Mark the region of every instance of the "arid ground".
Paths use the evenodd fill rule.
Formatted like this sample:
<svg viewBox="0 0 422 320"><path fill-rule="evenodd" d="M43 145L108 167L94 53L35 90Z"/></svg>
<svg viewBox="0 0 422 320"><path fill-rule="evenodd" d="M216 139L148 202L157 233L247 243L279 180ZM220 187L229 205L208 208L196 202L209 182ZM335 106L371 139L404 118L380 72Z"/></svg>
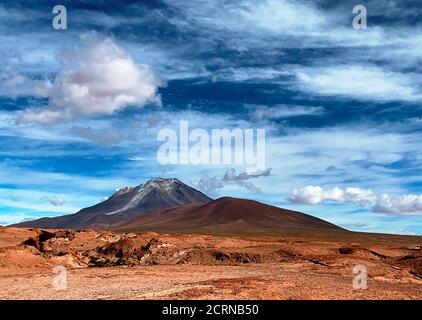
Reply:
<svg viewBox="0 0 422 320"><path fill-rule="evenodd" d="M2 227L0 234L0 299L7 299L422 299L422 237L345 233L343 237L330 238L329 235L269 237L238 236L226 237L203 235L140 233L119 234L111 232L31 229ZM368 276L366 289L353 289L354 276L352 268L358 265L365 266ZM61 275L53 273L53 268L60 265L66 267L66 288L54 286L55 280Z"/></svg>

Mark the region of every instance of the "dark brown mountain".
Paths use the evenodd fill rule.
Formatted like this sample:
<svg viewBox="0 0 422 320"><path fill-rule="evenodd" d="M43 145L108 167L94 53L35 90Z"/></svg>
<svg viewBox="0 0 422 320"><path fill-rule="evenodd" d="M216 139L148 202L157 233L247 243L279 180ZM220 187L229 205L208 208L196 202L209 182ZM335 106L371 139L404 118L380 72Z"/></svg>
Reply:
<svg viewBox="0 0 422 320"><path fill-rule="evenodd" d="M116 223L120 224L133 219L147 212L156 211L162 209L182 206L188 204L203 204L211 201L212 199L200 192L183 183L177 179L168 179L158 178L136 187L129 187L119 190L105 201L91 207L86 208L74 214L61 216L52 218L43 218L14 225L20 227L58 228L81 229L89 228L94 229L109 229Z"/></svg>
<svg viewBox="0 0 422 320"><path fill-rule="evenodd" d="M345 230L333 224L315 217L299 212L284 209L264 204L256 201L224 197L205 204L189 205L152 212L141 215L129 221L115 224L113 229L123 231L132 231L181 232L215 234L269 235L304 234L304 232L310 234L322 232L336 232Z"/></svg>
<svg viewBox="0 0 422 320"><path fill-rule="evenodd" d="M202 233L228 235L232 234L253 235L279 235L296 234L337 233L345 230L328 222L303 213L280 208L264 204L256 201L226 197L214 200L176 179L167 179L157 178L135 188L128 187L119 190L105 201L74 214L51 218L43 218L14 225L20 227L33 227L57 229L109 229L121 231L131 231L140 232L145 231Z"/></svg>

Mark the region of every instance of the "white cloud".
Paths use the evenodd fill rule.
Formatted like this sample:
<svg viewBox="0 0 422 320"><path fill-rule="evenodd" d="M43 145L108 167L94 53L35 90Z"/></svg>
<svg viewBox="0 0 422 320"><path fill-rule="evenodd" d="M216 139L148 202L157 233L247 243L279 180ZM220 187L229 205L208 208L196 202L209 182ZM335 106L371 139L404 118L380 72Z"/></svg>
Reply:
<svg viewBox="0 0 422 320"><path fill-rule="evenodd" d="M259 121L269 119L269 120L274 119L278 119L289 118L308 115L309 116L313 116L320 115L324 113L324 107L305 106L301 106L291 105L293 106L285 105L279 105L275 107L261 106L257 106L254 110L250 111L249 115L252 120Z"/></svg>
<svg viewBox="0 0 422 320"><path fill-rule="evenodd" d="M337 187L329 190L325 190L319 186L307 186L302 189L293 189L293 190L289 199L292 203L303 204L307 204L314 205L319 204L324 201L338 201L342 198L344 193L341 189L337 188Z"/></svg>
<svg viewBox="0 0 422 320"><path fill-rule="evenodd" d="M219 195L221 189L230 186L234 186L243 188L248 191L257 194L261 193L261 189L256 186L253 183L245 181L247 180L261 178L267 178L271 176L271 169L260 170L254 171L250 170L237 174L236 169L234 168L227 169L227 170L222 178L215 176L202 175L197 183L191 183L200 190L209 195L215 197Z"/></svg>
<svg viewBox="0 0 422 320"><path fill-rule="evenodd" d="M148 159L147 157L139 156L135 156L133 157L129 157L128 160L133 161L147 161Z"/></svg>
<svg viewBox="0 0 422 320"><path fill-rule="evenodd" d="M226 43L236 49L242 50L246 48L262 48L271 49L277 47L298 47L302 48L311 47L344 46L348 47L359 46L379 46L385 39L385 34L381 28L373 26L364 32L353 30L351 24L351 13L343 10L325 10L311 2L302 2L290 0L242 0L234 2L222 0L216 0L212 2L200 0L198 6L191 6L185 1L173 0L167 4L175 7L183 13L183 21L173 20L182 29L193 29L205 31L210 41L214 38L219 40L224 39ZM350 21L350 25L345 25L345 21ZM190 19L189 23L184 19Z"/></svg>
<svg viewBox="0 0 422 320"><path fill-rule="evenodd" d="M271 168L263 170L254 171L248 170L245 172L238 174L236 172L236 168L232 168L227 170L223 178L224 181L241 181L248 180L253 178L266 177L270 176L271 172Z"/></svg>
<svg viewBox="0 0 422 320"><path fill-rule="evenodd" d="M343 201L356 204L360 206L372 205L376 200L376 196L372 190L368 189L364 189L353 187L349 187L345 189L344 193L344 197Z"/></svg>
<svg viewBox="0 0 422 320"><path fill-rule="evenodd" d="M5 67L0 75L0 95L10 97L14 99L21 96L36 96L37 92L33 89L41 82L39 80L35 80L25 75L19 73L13 70L9 67Z"/></svg>
<svg viewBox="0 0 422 320"><path fill-rule="evenodd" d="M135 64L132 58L110 38L102 39L92 34L82 36L81 45L78 51L62 52L62 70L52 82L47 81L42 87L38 87L38 93L49 98L49 106L44 109L29 109L24 111L18 119L18 123L28 123L33 122L43 124L50 124L71 119L82 116L101 115L110 115L132 105L141 107L148 103L161 104L160 98L157 94L158 87L163 84L148 66Z"/></svg>
<svg viewBox="0 0 422 320"><path fill-rule="evenodd" d="M299 32L303 34L307 32L322 28L326 22L324 15L320 12L311 4L303 4L291 1L283 0L266 0L262 1L245 2L243 7L238 13L249 23L251 23L255 26L271 32L282 32L287 31L290 33Z"/></svg>
<svg viewBox="0 0 422 320"><path fill-rule="evenodd" d="M375 206L373 207L373 211L379 213L384 213L398 215L407 214L422 215L422 195L409 195L393 196L386 194L384 194L379 197L377 202Z"/></svg>
<svg viewBox="0 0 422 320"><path fill-rule="evenodd" d="M421 100L422 94L418 88L421 81L420 76L413 74L406 74L388 71L374 66L345 65L340 66L321 68L309 68L297 71L298 84L300 88L306 91L322 95L339 96L350 97L361 100L365 99L386 101L389 100Z"/></svg>
<svg viewBox="0 0 422 320"><path fill-rule="evenodd" d="M307 186L302 189L294 189L291 194L288 200L293 203L302 204L307 204L314 205L319 204L325 202L335 202L352 203L361 206L369 205L375 203L376 197L372 190L366 189L354 188L350 188L343 189L336 187L329 189L325 189L319 186Z"/></svg>
<svg viewBox="0 0 422 320"><path fill-rule="evenodd" d="M360 207L371 207L373 212L396 215L422 215L422 195L405 195L395 196L387 194L377 195L370 189L365 189L349 187L345 189L335 187L331 189L325 189L320 186L307 186L301 189L293 189L289 198L287 199L292 203L299 204L316 205L327 202L333 202L354 204Z"/></svg>
<svg viewBox="0 0 422 320"><path fill-rule="evenodd" d="M67 110L60 111L56 111L47 109L42 110L32 109L27 109L18 116L17 120L17 124L28 123L36 123L44 125L52 124L64 121L66 120L70 120L71 117Z"/></svg>

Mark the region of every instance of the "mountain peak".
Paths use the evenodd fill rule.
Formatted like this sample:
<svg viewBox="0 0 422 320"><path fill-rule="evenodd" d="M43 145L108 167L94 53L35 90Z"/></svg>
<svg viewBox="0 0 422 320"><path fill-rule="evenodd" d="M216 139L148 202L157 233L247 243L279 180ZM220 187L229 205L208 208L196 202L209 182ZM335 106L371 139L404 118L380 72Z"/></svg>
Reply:
<svg viewBox="0 0 422 320"><path fill-rule="evenodd" d="M123 195L127 193L132 191L135 188L131 187L128 186L123 188L117 189L116 189L115 193L110 197L118 197Z"/></svg>
<svg viewBox="0 0 422 320"><path fill-rule="evenodd" d="M32 222L32 225L48 225L50 227L58 228L64 226L68 228L80 229L85 228L105 228L115 223L122 223L145 213L149 212L191 204L204 204L213 200L199 191L187 185L175 178L164 178L158 177L136 187L126 187L118 190L108 199L98 204L88 208L83 209L75 214L49 219L47 224L41 223L37 221Z"/></svg>
<svg viewBox="0 0 422 320"><path fill-rule="evenodd" d="M126 194L135 190L136 188L137 190L144 189L142 190L148 189L152 189L152 188L165 190L166 191L170 191L173 185L178 184L182 185L183 183L179 180L175 178L163 178L159 177L154 179L149 180L145 183L137 186L138 187L132 187L128 186L118 189L115 190L115 193L109 198L114 198L125 195Z"/></svg>
<svg viewBox="0 0 422 320"><path fill-rule="evenodd" d="M125 212L137 212L154 210L160 208L168 208L193 203L197 204L204 203L211 201L212 199L192 188L175 178L159 178L152 179L134 188L129 187L121 189L113 195L113 205L109 206L112 210L103 213L108 216L118 214Z"/></svg>
<svg viewBox="0 0 422 320"><path fill-rule="evenodd" d="M158 187L162 187L167 188L175 184L183 184L181 181L175 178L163 178L159 177L148 181L144 184L144 186L151 185Z"/></svg>

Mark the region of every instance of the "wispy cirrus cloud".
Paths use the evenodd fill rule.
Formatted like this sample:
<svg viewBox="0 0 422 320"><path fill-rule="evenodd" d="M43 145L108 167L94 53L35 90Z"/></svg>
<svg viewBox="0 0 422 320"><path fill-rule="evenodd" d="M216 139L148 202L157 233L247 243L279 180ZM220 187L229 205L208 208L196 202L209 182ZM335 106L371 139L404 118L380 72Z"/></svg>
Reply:
<svg viewBox="0 0 422 320"><path fill-rule="evenodd" d="M232 169L227 170L223 178L224 181L243 181L251 179L253 179L261 177L266 177L270 176L271 172L271 168L263 170L253 171L248 171L237 174L235 168L230 168Z"/></svg>
<svg viewBox="0 0 422 320"><path fill-rule="evenodd" d="M272 120L279 119L284 119L302 116L318 116L323 114L325 110L323 107L310 106L288 105L277 105L272 107L264 106L259 106L250 109L249 116L252 121Z"/></svg>
<svg viewBox="0 0 422 320"><path fill-rule="evenodd" d="M417 74L394 72L388 71L379 67L358 65L345 65L341 66L334 66L323 68L308 68L297 72L298 85L302 90L321 95L346 97L359 100L372 100L389 101L393 100L418 101L422 100L422 92L420 88L422 83L422 76Z"/></svg>

